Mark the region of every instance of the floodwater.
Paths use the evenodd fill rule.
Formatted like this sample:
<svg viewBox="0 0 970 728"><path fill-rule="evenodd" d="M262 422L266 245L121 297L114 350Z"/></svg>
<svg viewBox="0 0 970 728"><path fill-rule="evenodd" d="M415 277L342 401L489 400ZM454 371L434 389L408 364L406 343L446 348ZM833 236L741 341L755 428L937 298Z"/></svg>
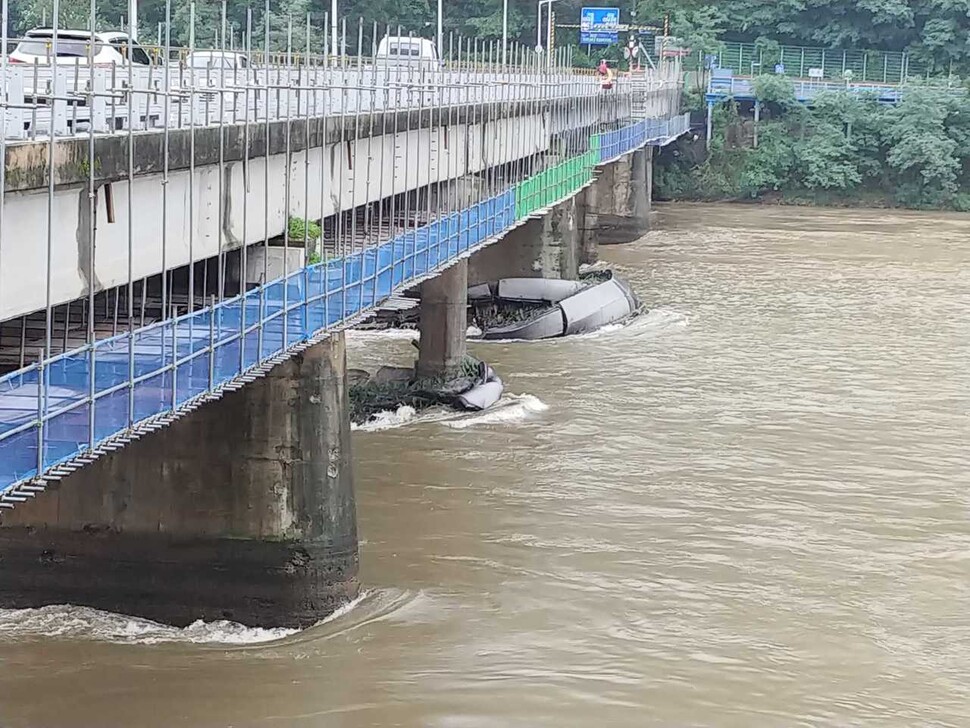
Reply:
<svg viewBox="0 0 970 728"><path fill-rule="evenodd" d="M549 343L475 345L474 350L504 375L510 392L498 410L475 417L388 415L381 430L355 432L364 596L348 610L316 628L290 635L216 624L178 630L70 607L0 614L0 726L24 726L423 726L451 728L506 726L968 726L970 718L970 218L935 214L716 206L670 206L657 213L657 230L635 244L602 250L602 257L630 278L651 311L627 327ZM357 365L408 359L414 352L406 338L355 334L349 350Z"/></svg>

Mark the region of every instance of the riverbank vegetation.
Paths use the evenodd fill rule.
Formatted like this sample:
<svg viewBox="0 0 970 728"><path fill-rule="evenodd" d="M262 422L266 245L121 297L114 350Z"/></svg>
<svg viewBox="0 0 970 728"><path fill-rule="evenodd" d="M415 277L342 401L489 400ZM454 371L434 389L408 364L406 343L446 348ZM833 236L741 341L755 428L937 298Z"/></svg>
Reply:
<svg viewBox="0 0 970 728"><path fill-rule="evenodd" d="M950 75L970 76L970 17L965 0L814 0L810 3L795 0L640 0L638 15L642 18L670 18L671 32L696 51L716 53L721 40L752 42L768 50L779 43L839 49L867 49L906 52L915 64L932 75Z"/></svg>
<svg viewBox="0 0 970 728"><path fill-rule="evenodd" d="M791 82L782 77L764 76L755 80L755 92L762 104L763 116L756 128L750 108L731 101L716 106L710 152L706 152L703 138L683 140L658 156L654 180L655 196L659 199L700 200L757 200L812 204L830 204L970 210L970 96L936 87L910 87L898 105L879 104L875 98L846 92L820 93L810 106L796 102Z"/></svg>

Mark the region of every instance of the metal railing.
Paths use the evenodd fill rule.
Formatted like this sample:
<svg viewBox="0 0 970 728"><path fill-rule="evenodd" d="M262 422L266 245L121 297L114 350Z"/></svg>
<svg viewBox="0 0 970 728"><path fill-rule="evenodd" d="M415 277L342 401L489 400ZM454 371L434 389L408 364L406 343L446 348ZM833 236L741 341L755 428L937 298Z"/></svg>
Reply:
<svg viewBox="0 0 970 728"><path fill-rule="evenodd" d="M387 110L429 108L452 103L462 105L491 102L532 100L541 86L543 98L566 98L600 89L598 79L578 73L562 84L563 69L547 67L533 52L513 48L513 63L504 67L490 60L478 62L464 61L460 38L455 62L436 66L345 61L332 66L294 61L288 65L236 68L194 68L176 63L159 66L106 66L17 64L0 71L0 87L7 91L0 113L4 138L9 141L43 138L52 133L58 137L141 131L251 123L309 115L317 117Z"/></svg>
<svg viewBox="0 0 970 728"><path fill-rule="evenodd" d="M871 95L881 101L888 103L898 103L904 92L904 87L876 84L805 80L793 80L792 85L796 100L807 101L821 93L832 92L844 92ZM741 99L755 99L754 79L749 78L732 77L728 78L712 77L709 82L707 93L709 99L730 97Z"/></svg>
<svg viewBox="0 0 970 728"><path fill-rule="evenodd" d="M848 73L854 81L881 84L901 84L909 79L923 77L928 70L906 52L831 49L816 47L781 45L768 49L751 43L723 42L718 53L714 54L714 67L733 70L737 75L757 75L761 73L774 73L776 64L782 65L786 75L798 78L807 78L813 71L821 74L821 79L842 80ZM697 70L707 67L704 53L696 52L684 57L684 69Z"/></svg>

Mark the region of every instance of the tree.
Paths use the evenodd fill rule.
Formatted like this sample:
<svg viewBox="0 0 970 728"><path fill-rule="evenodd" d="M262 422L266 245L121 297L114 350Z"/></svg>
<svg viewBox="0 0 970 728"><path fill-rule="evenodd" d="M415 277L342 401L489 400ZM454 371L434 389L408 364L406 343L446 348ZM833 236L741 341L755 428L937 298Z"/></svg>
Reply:
<svg viewBox="0 0 970 728"><path fill-rule="evenodd" d="M957 152L957 141L948 134L946 129L947 105L938 92L927 89L908 92L900 104L890 112L885 134L890 147L886 161L894 174L898 199L902 202L919 206L944 204L957 192L961 165Z"/></svg>
<svg viewBox="0 0 970 728"><path fill-rule="evenodd" d="M45 25L50 26L54 23L53 10L53 0L22 0L22 2L11 3L11 22L13 34L19 36L31 28ZM86 0L62 0L59 4L58 27L64 29L88 29L90 25L90 3ZM105 11L111 8L99 7L96 16L96 29L101 29L111 24L105 16Z"/></svg>

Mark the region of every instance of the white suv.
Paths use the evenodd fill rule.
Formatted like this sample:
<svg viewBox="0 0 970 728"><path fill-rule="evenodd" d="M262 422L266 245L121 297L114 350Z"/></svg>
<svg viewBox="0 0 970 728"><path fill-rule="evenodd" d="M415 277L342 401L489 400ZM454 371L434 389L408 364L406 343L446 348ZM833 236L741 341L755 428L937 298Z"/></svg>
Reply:
<svg viewBox="0 0 970 728"><path fill-rule="evenodd" d="M38 28L27 32L15 49L8 56L9 63L36 64L48 64L52 61L59 65L87 65L89 56L89 47L92 41L92 35L89 31L69 30L57 30L57 55L52 60L54 32L51 28ZM133 65L151 65L152 61L147 52L136 42L132 43L125 32L104 32L93 34L95 66L124 65L128 63L129 54Z"/></svg>

